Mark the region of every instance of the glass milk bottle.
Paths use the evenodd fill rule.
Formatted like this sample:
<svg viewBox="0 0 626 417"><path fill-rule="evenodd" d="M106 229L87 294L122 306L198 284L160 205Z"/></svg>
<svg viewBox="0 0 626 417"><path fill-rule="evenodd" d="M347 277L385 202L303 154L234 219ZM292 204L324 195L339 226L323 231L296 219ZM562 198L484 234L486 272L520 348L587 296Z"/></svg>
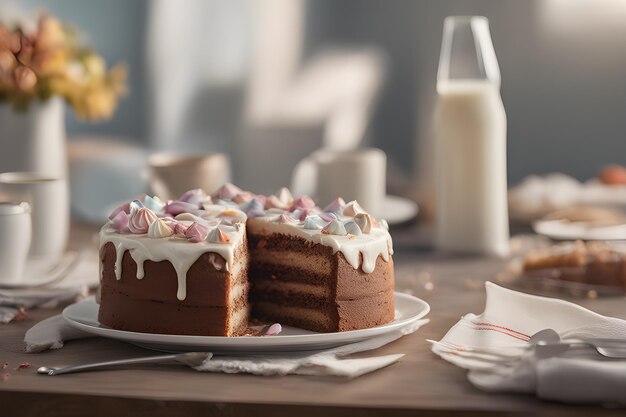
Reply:
<svg viewBox="0 0 626 417"><path fill-rule="evenodd" d="M436 247L441 250L503 256L509 253L509 239L507 197L506 142L506 116L500 93L500 73L490 34L488 20L484 17L473 16L463 17L454 16L445 19L442 45L437 80L438 97L434 123L436 179Z"/></svg>

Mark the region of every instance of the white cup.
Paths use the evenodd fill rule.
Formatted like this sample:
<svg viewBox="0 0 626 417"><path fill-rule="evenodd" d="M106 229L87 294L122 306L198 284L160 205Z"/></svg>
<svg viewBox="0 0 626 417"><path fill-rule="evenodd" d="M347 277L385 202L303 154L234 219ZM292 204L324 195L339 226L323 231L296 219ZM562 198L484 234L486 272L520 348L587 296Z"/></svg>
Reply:
<svg viewBox="0 0 626 417"><path fill-rule="evenodd" d="M152 155L149 159L151 191L162 199L177 199L185 192L191 189L200 188L208 193L212 193L225 183L230 181L230 163L228 158L225 154L217 153L198 155L186 155L167 152Z"/></svg>
<svg viewBox="0 0 626 417"><path fill-rule="evenodd" d="M316 151L299 163L294 170L291 187L295 195L309 195L313 197L323 206L337 197L343 197L346 201L357 200L364 209L376 216L380 215L386 194L386 155L382 150L374 148L366 148L350 151L320 150Z"/></svg>
<svg viewBox="0 0 626 417"><path fill-rule="evenodd" d="M19 282L23 279L24 273L24 269L28 255L31 241L31 214L29 204L25 202L19 203L0 202L0 283L9 284L14 284Z"/></svg>
<svg viewBox="0 0 626 417"><path fill-rule="evenodd" d="M52 261L58 260L64 252L67 244L69 229L69 197L67 181L42 174L31 172L7 172L0 174L0 194L5 200L16 201L24 201L29 203L31 208L32 228L32 237L29 254L29 258L33 260Z"/></svg>

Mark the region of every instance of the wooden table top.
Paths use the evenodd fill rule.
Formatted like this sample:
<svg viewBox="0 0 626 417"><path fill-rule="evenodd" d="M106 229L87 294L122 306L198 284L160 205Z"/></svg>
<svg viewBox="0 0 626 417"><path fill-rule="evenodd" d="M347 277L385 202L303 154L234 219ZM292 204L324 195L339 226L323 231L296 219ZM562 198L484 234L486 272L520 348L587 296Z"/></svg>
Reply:
<svg viewBox="0 0 626 417"><path fill-rule="evenodd" d="M431 304L430 322L417 332L380 349L379 354L406 353L400 362L379 371L351 380L334 377L287 376L271 377L202 373L180 366L152 366L50 377L37 375L35 370L40 366L66 365L145 355L148 351L122 342L100 338L93 338L68 342L63 349L36 354L24 354L23 339L25 331L40 320L60 312L60 308L31 311L26 319L0 327L0 363L9 363L10 379L0 382L0 416L88 415L108 417L129 414L134 416L211 415L238 416L261 415L284 416L341 416L355 413L372 416L440 416L455 413L468 416L533 414L542 415L623 415L623 411L588 406L572 406L540 401L528 395L486 394L473 387L467 380L464 371L440 359L430 352L426 338L439 339L465 313L482 311L484 304L483 282L492 278L502 269L503 261L471 257L448 257L430 252L422 243L426 236L422 229L410 228L393 232L394 240L397 290L411 292ZM578 301L599 313L626 318L626 304L623 297ZM72 233L74 245L88 244L95 228L74 225ZM21 362L30 362L30 368L12 370Z"/></svg>

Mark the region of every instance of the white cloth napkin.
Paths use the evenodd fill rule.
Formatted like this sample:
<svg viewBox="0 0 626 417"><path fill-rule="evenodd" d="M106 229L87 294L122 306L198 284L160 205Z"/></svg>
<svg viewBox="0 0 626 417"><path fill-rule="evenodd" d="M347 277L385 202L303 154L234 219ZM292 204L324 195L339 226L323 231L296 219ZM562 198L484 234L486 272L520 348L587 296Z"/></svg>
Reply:
<svg viewBox="0 0 626 417"><path fill-rule="evenodd" d="M430 320L424 319L409 324L394 331L359 342L321 351L264 354L254 355L228 356L214 355L198 366L193 368L199 371L233 373L248 373L258 375L283 375L290 374L313 375L329 375L353 378L380 369L398 361L405 354L396 354L353 359L342 358L353 353L369 351L379 348L403 336L414 332ZM28 330L25 336L26 351L30 353L40 352L49 349L57 349L62 347L65 341L94 336L88 333L75 329L65 322L61 316L57 315L44 320Z"/></svg>
<svg viewBox="0 0 626 417"><path fill-rule="evenodd" d="M57 269L53 273L56 277L51 285L45 285L12 289L0 288L0 323L6 324L32 309L39 308L53 308L60 304L69 302L87 296L89 288L98 284L98 261L97 256L89 253L81 253L71 252L66 254L53 269ZM49 268L34 267L27 270L28 274L33 275L32 283L45 282L45 278L38 274L50 274Z"/></svg>
<svg viewBox="0 0 626 417"><path fill-rule="evenodd" d="M556 330L562 338L602 338L623 339L626 344L626 320L603 316L567 301L531 295L509 290L487 281L486 285L487 299L484 312L480 315L468 314L450 329L441 341L433 342L432 351L444 359L458 366L469 370L468 379L477 387L487 391L502 391L532 393L543 399L574 403L610 403L626 405L626 361L603 360L589 349L569 350L562 356L539 360L528 347L528 341L533 334L548 327ZM510 358L506 361L502 360L504 355ZM475 352L476 347L482 351Z"/></svg>

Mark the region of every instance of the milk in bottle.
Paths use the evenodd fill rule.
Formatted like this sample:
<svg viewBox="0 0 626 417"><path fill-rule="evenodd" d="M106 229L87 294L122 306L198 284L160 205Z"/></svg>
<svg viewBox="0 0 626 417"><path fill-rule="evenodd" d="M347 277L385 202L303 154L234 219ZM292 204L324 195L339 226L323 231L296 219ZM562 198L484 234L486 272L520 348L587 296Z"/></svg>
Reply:
<svg viewBox="0 0 626 417"><path fill-rule="evenodd" d="M500 95L500 75L489 32L487 19L482 17L448 17L444 24L444 36L437 83L438 96L434 122L437 209L436 214L436 247L442 250L503 256L509 253L506 164L506 115Z"/></svg>

